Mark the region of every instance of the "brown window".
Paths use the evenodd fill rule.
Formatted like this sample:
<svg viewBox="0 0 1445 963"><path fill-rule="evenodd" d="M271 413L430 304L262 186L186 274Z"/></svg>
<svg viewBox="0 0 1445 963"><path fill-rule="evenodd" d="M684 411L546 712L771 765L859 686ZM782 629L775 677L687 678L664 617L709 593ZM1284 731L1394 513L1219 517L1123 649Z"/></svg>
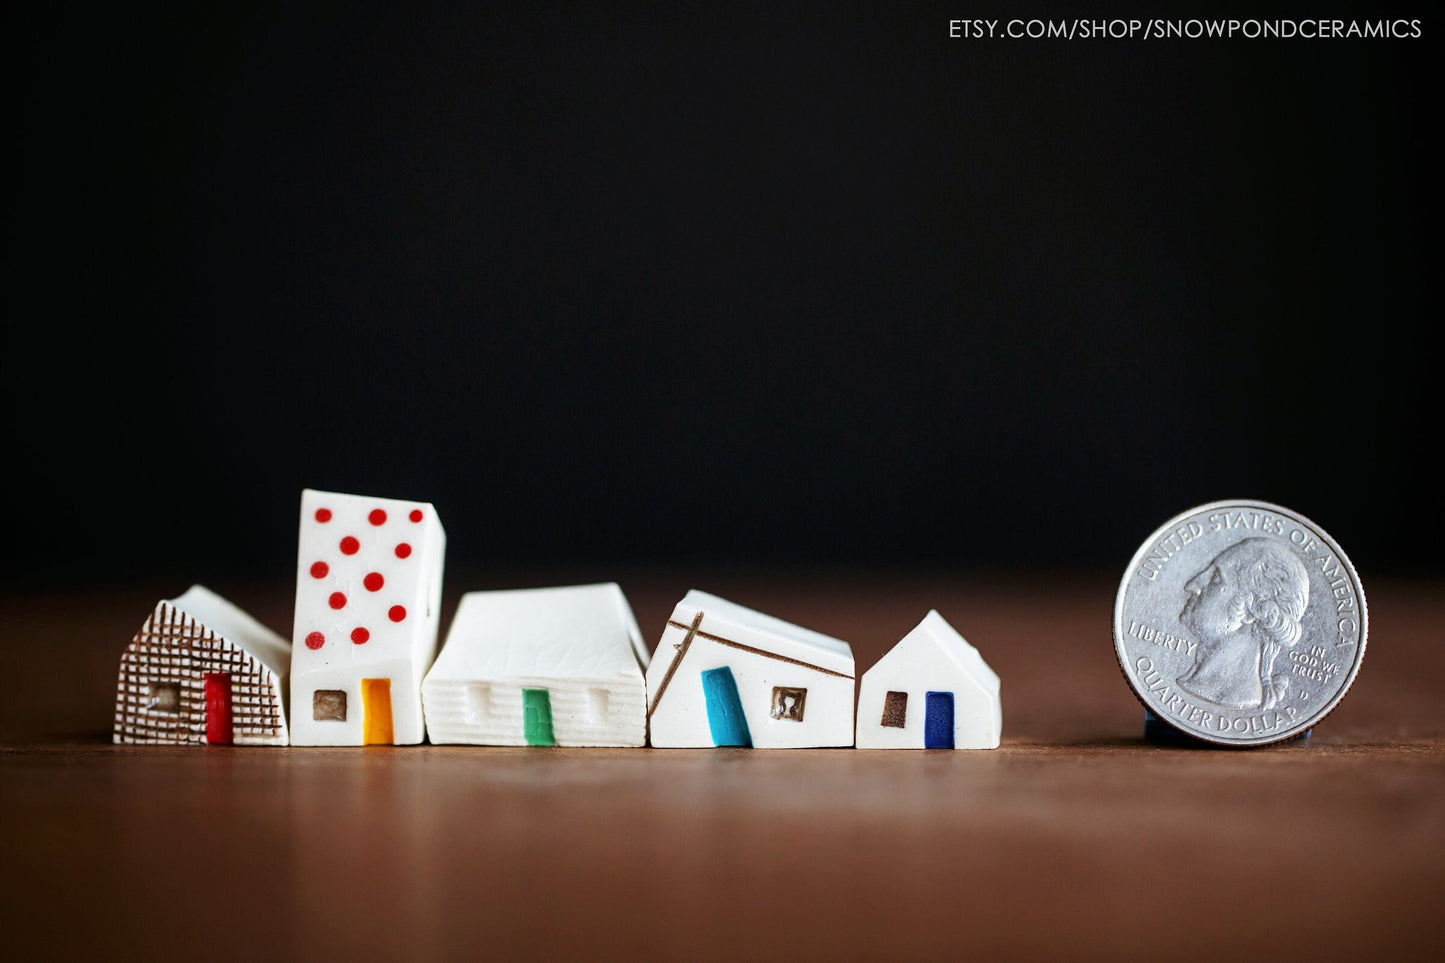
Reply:
<svg viewBox="0 0 1445 963"><path fill-rule="evenodd" d="M905 724L907 711L907 692L889 691L886 696L881 722L881 726L903 728Z"/></svg>
<svg viewBox="0 0 1445 963"><path fill-rule="evenodd" d="M343 690L315 690L313 694L313 720L318 721L345 721L347 716L347 693Z"/></svg>
<svg viewBox="0 0 1445 963"><path fill-rule="evenodd" d="M804 717L804 707L807 688L774 687L772 691L770 718L776 719L802 722Z"/></svg>
<svg viewBox="0 0 1445 963"><path fill-rule="evenodd" d="M178 713L180 709L180 687L178 683L150 683L147 688L146 710L155 712Z"/></svg>

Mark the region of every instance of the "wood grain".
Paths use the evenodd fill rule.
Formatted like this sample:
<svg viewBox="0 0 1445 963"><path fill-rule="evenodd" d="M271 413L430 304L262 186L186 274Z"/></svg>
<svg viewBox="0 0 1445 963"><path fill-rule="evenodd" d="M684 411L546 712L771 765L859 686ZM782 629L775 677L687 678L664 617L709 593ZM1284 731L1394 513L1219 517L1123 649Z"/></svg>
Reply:
<svg viewBox="0 0 1445 963"><path fill-rule="evenodd" d="M1002 678L1005 744L995 752L495 749L448 747L338 749L124 748L108 744L119 652L157 600L185 585L0 599L7 692L0 707L0 915L8 959L63 958L578 958L750 959L765 958L1298 959L1439 958L1445 869L1445 592L1438 583L1367 583L1372 625L1365 663L1351 693L1308 742L1250 751L1156 746L1141 741L1142 713L1113 661L1109 627L1114 578L922 576L649 572L620 579L652 643L680 596L696 585L853 643L860 673L935 606L979 648ZM285 635L290 620L290 585L211 585ZM610 572L450 576L468 589L597 580Z"/></svg>

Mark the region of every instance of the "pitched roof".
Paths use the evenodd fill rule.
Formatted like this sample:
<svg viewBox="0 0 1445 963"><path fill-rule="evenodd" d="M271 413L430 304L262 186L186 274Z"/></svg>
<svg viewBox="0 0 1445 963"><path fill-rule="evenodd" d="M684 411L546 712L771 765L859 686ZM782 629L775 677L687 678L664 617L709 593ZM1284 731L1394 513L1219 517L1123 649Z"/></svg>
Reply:
<svg viewBox="0 0 1445 963"><path fill-rule="evenodd" d="M430 675L438 679L499 680L522 678L574 678L603 680L638 676L646 663L639 630L620 587L616 583L467 593L462 599L443 649Z"/></svg>
<svg viewBox="0 0 1445 963"><path fill-rule="evenodd" d="M999 677L986 663L979 652L945 619L935 610L930 610L923 620L880 660L880 664L895 652L922 639L931 643L962 671L968 678L985 691L996 697L999 691Z"/></svg>
<svg viewBox="0 0 1445 963"><path fill-rule="evenodd" d="M846 642L756 611L696 589L688 592L676 608L673 618L688 628L700 612L703 617L698 626L698 635L757 649L836 674L853 677L854 661L851 647Z"/></svg>
<svg viewBox="0 0 1445 963"><path fill-rule="evenodd" d="M279 678L284 679L289 671L291 647L282 637L224 598L197 583L182 595L165 603L194 619L216 634L238 646L259 660Z"/></svg>

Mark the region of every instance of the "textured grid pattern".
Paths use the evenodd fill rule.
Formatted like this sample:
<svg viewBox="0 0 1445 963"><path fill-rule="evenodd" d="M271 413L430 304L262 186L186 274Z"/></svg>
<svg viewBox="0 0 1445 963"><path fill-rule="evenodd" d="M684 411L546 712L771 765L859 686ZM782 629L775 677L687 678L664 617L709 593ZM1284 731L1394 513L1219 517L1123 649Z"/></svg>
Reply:
<svg viewBox="0 0 1445 963"><path fill-rule="evenodd" d="M280 688L274 675L263 663L184 613L162 601L123 653L118 683L114 733L115 743L138 744L202 744L206 742L204 677L207 672L227 673L231 676L234 742L238 745L284 745L286 741L282 723ZM178 711L168 712L152 706L151 684L176 684L179 694Z"/></svg>

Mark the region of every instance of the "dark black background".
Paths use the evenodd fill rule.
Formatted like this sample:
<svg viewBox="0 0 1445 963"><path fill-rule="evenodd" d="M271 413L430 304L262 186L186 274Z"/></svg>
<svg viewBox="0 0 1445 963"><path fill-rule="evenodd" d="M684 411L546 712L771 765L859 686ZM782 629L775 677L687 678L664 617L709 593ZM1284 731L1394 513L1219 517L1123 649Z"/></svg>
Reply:
<svg viewBox="0 0 1445 963"><path fill-rule="evenodd" d="M945 4L527 4L192 10L9 9L9 281L4 369L15 541L4 557L10 582L291 575L300 489L306 486L434 501L450 533L449 565L832 565L1119 569L1154 525L1201 500L1249 496L1291 505L1333 532L1364 573L1440 573L1438 479L1425 469L1439 443L1438 356L1425 348L1427 236L1438 206L1424 134L1439 124L1430 20L1423 40L996 41L949 39L947 20L981 13ZM1059 16L1046 6L988 16Z"/></svg>

